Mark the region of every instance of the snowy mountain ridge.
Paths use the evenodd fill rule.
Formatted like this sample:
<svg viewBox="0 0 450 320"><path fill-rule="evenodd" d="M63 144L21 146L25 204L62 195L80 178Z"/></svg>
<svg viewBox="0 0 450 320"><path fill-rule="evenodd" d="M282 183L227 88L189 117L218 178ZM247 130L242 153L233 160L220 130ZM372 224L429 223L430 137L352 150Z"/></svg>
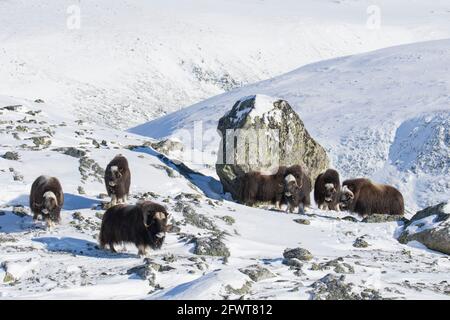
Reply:
<svg viewBox="0 0 450 320"><path fill-rule="evenodd" d="M432 10L428 1L415 1L413 7L407 0L377 1L376 7L380 12L379 28L368 27L368 22L372 21L372 1L284 0L282 6L277 0L217 1L197 0L189 3L178 0L165 1L159 0L148 1L128 0L113 3L105 0L86 1L48 0L31 3L25 0L0 1L0 40L2 44L0 52L0 94L31 99L40 98L56 107L69 108L81 118L116 127L127 128L168 113L215 95L243 85L270 78L311 62L401 44L450 37L448 1L433 1Z"/></svg>
<svg viewBox="0 0 450 320"><path fill-rule="evenodd" d="M450 40L435 41L387 48L364 54L334 59L305 66L281 76L237 89L211 98L182 110L131 129L135 133L155 138L175 136L181 139L197 125L208 135L214 132L219 118L231 109L234 103L243 97L256 94L278 97L287 100L300 116L309 132L329 153L333 166L337 168L344 178L363 176L369 177L376 181L395 185L405 195L407 208L412 211L447 200L450 193L449 157L450 141L449 121L450 117Z"/></svg>

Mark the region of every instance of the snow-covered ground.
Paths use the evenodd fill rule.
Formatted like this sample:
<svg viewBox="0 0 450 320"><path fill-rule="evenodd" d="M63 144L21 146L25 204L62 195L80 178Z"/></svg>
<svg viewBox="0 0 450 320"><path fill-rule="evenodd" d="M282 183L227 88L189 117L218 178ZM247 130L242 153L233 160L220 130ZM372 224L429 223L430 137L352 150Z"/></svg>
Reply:
<svg viewBox="0 0 450 320"><path fill-rule="evenodd" d="M375 1L335 0L277 0L118 1L40 1L12 0L0 2L0 299L256 299L304 299L327 296L329 281L347 297L409 299L449 299L450 258L414 242L400 244L396 239L402 229L402 222L371 223L353 222L359 218L345 212L333 213L312 208L305 216L238 205L223 194L213 166L217 149L216 121L241 97L259 94L262 102L275 97L285 98L299 114L310 134L326 148L333 164L344 178L362 176L397 186L404 194L409 216L418 209L450 198L450 40L415 42L450 38L450 7L448 1ZM97 242L104 201L103 168L119 152L128 158L132 172L131 202L146 198L165 204L174 217L176 229L169 233L161 250L150 252L147 259L139 258L135 247L129 245L116 254L98 249ZM41 174L57 176L63 185L65 201L61 224L50 230L33 223L28 207L28 195L33 180ZM158 139L170 136L186 142L193 127L204 139L193 139L195 153L174 152L165 157L151 147ZM283 250L298 247L308 250L312 256L295 268L283 264ZM228 258L195 254L201 243L230 254ZM258 268L260 279L248 277L248 270ZM187 108L147 123L149 119L195 104ZM82 16L77 29L77 10ZM141 124L127 132L120 130Z"/></svg>
<svg viewBox="0 0 450 320"><path fill-rule="evenodd" d="M308 65L278 77L246 86L209 99L169 115L131 129L132 132L156 138L174 136L189 142L204 139L204 148L216 150L217 140L210 136L216 136L217 121L240 99L249 95L260 94L286 99L300 116L309 132L329 153L333 164L345 178L366 176L383 183L394 184L405 196L407 209L412 212L450 198L450 40L440 40L388 48L363 54L328 60ZM194 137L194 127L198 133ZM213 161L214 157L204 158Z"/></svg>
<svg viewBox="0 0 450 320"><path fill-rule="evenodd" d="M0 94L33 99L40 98L57 107L72 108L81 118L122 128L130 127L236 87L275 76L311 62L395 45L450 37L450 7L447 0L417 0L412 3L408 0L341 0L285 0L281 3L277 0L199 0L193 1L171 0L126 0L113 2L105 0L80 1L64 0L47 0L41 1L11 0L0 2Z"/></svg>
<svg viewBox="0 0 450 320"><path fill-rule="evenodd" d="M65 299L218 299L243 297L247 299L308 299L318 286L318 281L328 274L345 277L342 283L355 293L366 297L440 299L448 298L449 286L447 282L450 265L449 257L423 248L414 244L402 245L395 239L401 225L396 222L375 224L354 222L340 219L347 213L331 213L313 209L306 215L286 214L282 212L246 207L220 198L220 186L215 178L192 173L188 174L173 162L163 157L150 147L129 148L151 143L151 139L79 121L70 113L61 113L51 105L4 97L0 97L0 141L1 151L17 151L19 160L0 159L0 265L0 294L2 299L32 298ZM98 196L105 191L101 178L101 171L112 157L119 153L126 155L130 163L132 175L131 203L140 198L151 199L166 205L180 228L179 233L169 233L161 250L150 252L147 265L157 266L149 275L145 273L144 259L138 257L136 248L129 246L115 255L97 248L97 237L103 211L99 206L102 201ZM28 193L32 182L40 173L60 177L66 197L61 224L51 230L33 224L31 216L21 214L20 204L27 208ZM229 258L195 255L193 238L210 237L218 232L224 234L223 241L230 253ZM302 247L312 252L312 260L304 261L300 271L282 264L284 249ZM265 268L266 279L253 281L240 270L255 265ZM354 242L360 237L370 245L365 248L355 247ZM78 153L69 151L68 146L86 152L81 159L74 157ZM299 217L308 220L310 225L295 222ZM51 145L35 145L49 140ZM20 104L11 110L1 108ZM84 189L84 194L79 193L79 185ZM47 137L33 140L32 137Z"/></svg>

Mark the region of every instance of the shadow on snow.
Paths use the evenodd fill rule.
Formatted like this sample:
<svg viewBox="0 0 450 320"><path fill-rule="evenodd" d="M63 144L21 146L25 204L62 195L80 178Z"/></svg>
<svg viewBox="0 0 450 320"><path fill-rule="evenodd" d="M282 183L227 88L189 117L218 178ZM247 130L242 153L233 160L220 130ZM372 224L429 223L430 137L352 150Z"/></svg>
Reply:
<svg viewBox="0 0 450 320"><path fill-rule="evenodd" d="M67 253L81 256L101 258L135 258L139 256L135 254L125 253L114 253L107 250L103 250L98 247L97 243L87 240L70 237L40 237L38 238L33 238L32 240L46 245L46 249L51 252L56 252Z"/></svg>
<svg viewBox="0 0 450 320"><path fill-rule="evenodd" d="M180 174L201 190L205 195L207 197L217 200L223 199L223 191L222 184L217 180L212 177L203 174L195 171L191 169L183 163L178 161L175 161L149 147L145 146L137 146L131 149L132 151L144 153L158 158L162 162L166 165Z"/></svg>

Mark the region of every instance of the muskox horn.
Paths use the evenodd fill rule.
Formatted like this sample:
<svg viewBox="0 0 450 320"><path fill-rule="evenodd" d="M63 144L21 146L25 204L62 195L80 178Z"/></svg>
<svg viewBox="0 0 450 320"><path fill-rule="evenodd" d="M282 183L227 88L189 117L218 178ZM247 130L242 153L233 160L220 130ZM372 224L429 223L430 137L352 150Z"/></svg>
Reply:
<svg viewBox="0 0 450 320"><path fill-rule="evenodd" d="M143 218L144 226L147 228L150 226L147 224L149 213L145 212L144 211Z"/></svg>
<svg viewBox="0 0 450 320"><path fill-rule="evenodd" d="M156 212L154 215L154 219L161 220L165 218L166 216L166 214L162 212Z"/></svg>
<svg viewBox="0 0 450 320"><path fill-rule="evenodd" d="M349 189L347 185L344 185L342 189L341 195L342 194L341 198L346 196L344 195L347 194L348 194L351 199L355 198L354 197L354 193Z"/></svg>

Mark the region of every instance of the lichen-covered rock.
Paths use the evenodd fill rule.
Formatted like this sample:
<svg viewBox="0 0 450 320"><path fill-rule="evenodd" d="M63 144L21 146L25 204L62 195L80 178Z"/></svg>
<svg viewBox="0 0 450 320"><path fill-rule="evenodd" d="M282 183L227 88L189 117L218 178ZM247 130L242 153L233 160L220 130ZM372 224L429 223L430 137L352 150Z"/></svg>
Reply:
<svg viewBox="0 0 450 320"><path fill-rule="evenodd" d="M400 215L396 215L378 214L371 214L363 219L362 222L367 223L376 223L393 222L400 221L405 222L408 220L407 219Z"/></svg>
<svg viewBox="0 0 450 320"><path fill-rule="evenodd" d="M87 153L83 150L78 149L73 147L60 147L58 148L54 148L53 151L56 151L72 157L79 158L84 157L86 154Z"/></svg>
<svg viewBox="0 0 450 320"><path fill-rule="evenodd" d="M405 226L403 231L397 240L402 243L406 243L410 241L417 241L421 243L431 250L435 250L450 255L450 203L446 203L444 202L417 212Z"/></svg>
<svg viewBox="0 0 450 320"><path fill-rule="evenodd" d="M13 151L14 152L9 151L7 152L3 155L1 157L7 160L15 160L15 161L19 160L19 155L18 153Z"/></svg>
<svg viewBox="0 0 450 320"><path fill-rule="evenodd" d="M364 236L360 236L362 237L358 237L355 241L354 240L353 247L360 248L366 248L370 245L369 244L364 238Z"/></svg>
<svg viewBox="0 0 450 320"><path fill-rule="evenodd" d="M318 174L325 170L329 165L329 160L325 150L310 136L298 114L293 110L287 101L259 95L242 98L236 102L230 111L219 120L218 129L221 134L222 142L219 149L216 170L224 188L224 192L230 192L234 199L239 199L240 182L239 178L245 173L251 171L260 171L273 172L280 166L286 166L301 164L306 168L310 178L314 181Z"/></svg>
<svg viewBox="0 0 450 320"><path fill-rule="evenodd" d="M243 268L239 269L239 271L249 276L252 280L256 282L267 279L275 277L275 275L269 270L259 265L252 265L245 268Z"/></svg>
<svg viewBox="0 0 450 320"><path fill-rule="evenodd" d="M20 217L24 217L28 215L28 209L21 205L17 205L19 206L14 206L12 210L12 213Z"/></svg>
<svg viewBox="0 0 450 320"><path fill-rule="evenodd" d="M303 248L296 248L292 249L288 248L283 253L283 257L288 260L291 259L297 259L301 261L308 261L312 259L313 257L313 255L307 250Z"/></svg>
<svg viewBox="0 0 450 320"><path fill-rule="evenodd" d="M195 238L194 241L195 243L194 254L201 255L228 257L230 256L230 252L222 240L222 237L216 236L204 236L206 237Z"/></svg>
<svg viewBox="0 0 450 320"><path fill-rule="evenodd" d="M299 224L308 225L310 225L311 221L310 223L310 220L306 219L302 219L300 218L298 219L294 219L293 221Z"/></svg>
<svg viewBox="0 0 450 320"><path fill-rule="evenodd" d="M338 276L331 274L329 274L324 277L318 280L311 285L312 290L310 292L312 300L379 300L383 299L380 293L373 289L365 289L359 294L352 291L353 285L352 283L346 283L344 275Z"/></svg>
<svg viewBox="0 0 450 320"><path fill-rule="evenodd" d="M333 271L340 274L354 274L355 272L354 267L349 264L344 262L344 258L340 257L339 258L329 261L321 263L313 263L311 267L311 270L316 270L314 271L321 270L319 271L328 270L332 268L333 268Z"/></svg>
<svg viewBox="0 0 450 320"><path fill-rule="evenodd" d="M252 282L248 281L246 282L245 282L241 288L234 288L230 285L226 285L225 288L226 292L230 294L240 295L244 295L249 293L251 289L252 285Z"/></svg>
<svg viewBox="0 0 450 320"><path fill-rule="evenodd" d="M185 204L182 210L183 215L186 222L187 223L195 226L201 229L204 229L212 231L218 231L217 227L213 221L205 215L196 213L194 209L189 204Z"/></svg>
<svg viewBox="0 0 450 320"><path fill-rule="evenodd" d="M174 152L183 152L184 148L183 144L179 141L172 139L166 139L155 143L151 143L151 147L159 152L169 156Z"/></svg>

